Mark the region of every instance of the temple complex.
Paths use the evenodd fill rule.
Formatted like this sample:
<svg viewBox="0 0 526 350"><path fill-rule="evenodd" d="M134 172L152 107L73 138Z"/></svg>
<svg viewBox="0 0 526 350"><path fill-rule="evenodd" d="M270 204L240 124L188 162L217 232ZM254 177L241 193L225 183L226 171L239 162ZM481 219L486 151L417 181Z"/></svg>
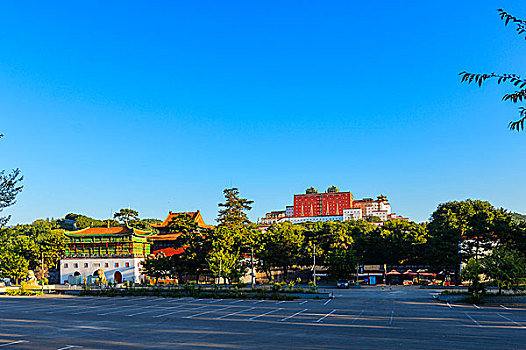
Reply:
<svg viewBox="0 0 526 350"><path fill-rule="evenodd" d="M151 243L147 238L152 235L152 231L143 231L128 227L94 227L76 231L65 231L66 243L66 249L60 263L60 273L62 282L67 282L71 284L79 284L89 280L101 272L97 270L102 270L107 280L112 282L121 283L126 281L139 282L142 277L141 270L141 262L150 254Z"/></svg>
<svg viewBox="0 0 526 350"><path fill-rule="evenodd" d="M173 248L175 244L175 240L179 237L181 233L172 231L169 226L170 222L179 216L185 214L189 216L197 225L199 227L209 229L214 228L214 226L207 225L204 221L199 210L192 212L181 212L175 213L170 211L166 219L160 224L153 224L150 226L160 232L159 233L151 236L149 238L152 243L152 253L156 254L162 251L167 257L175 254L179 254L183 252L182 248L177 249Z"/></svg>

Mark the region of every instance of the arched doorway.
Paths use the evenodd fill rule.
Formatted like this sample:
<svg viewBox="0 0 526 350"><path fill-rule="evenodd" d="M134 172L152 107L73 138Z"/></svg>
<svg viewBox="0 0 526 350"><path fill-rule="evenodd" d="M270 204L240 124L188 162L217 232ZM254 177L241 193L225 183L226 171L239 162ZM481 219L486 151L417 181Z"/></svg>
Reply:
<svg viewBox="0 0 526 350"><path fill-rule="evenodd" d="M117 283L122 283L122 276L121 272L117 271L114 274L114 282Z"/></svg>
<svg viewBox="0 0 526 350"><path fill-rule="evenodd" d="M76 271L75 271L73 275L76 276L81 276L80 272Z"/></svg>

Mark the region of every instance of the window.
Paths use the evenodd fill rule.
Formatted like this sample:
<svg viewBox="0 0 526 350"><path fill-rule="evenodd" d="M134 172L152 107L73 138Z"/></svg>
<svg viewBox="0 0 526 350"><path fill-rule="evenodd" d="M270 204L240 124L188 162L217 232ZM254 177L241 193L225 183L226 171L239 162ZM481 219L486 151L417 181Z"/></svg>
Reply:
<svg viewBox="0 0 526 350"><path fill-rule="evenodd" d="M84 268L88 268L88 263L84 263Z"/></svg>
<svg viewBox="0 0 526 350"><path fill-rule="evenodd" d="M68 268L68 263L65 263L64 266L64 268Z"/></svg>
<svg viewBox="0 0 526 350"><path fill-rule="evenodd" d="M130 266L129 262L126 262L125 265L125 267L129 268Z"/></svg>
<svg viewBox="0 0 526 350"><path fill-rule="evenodd" d="M115 263L115 267L118 268L119 267L119 263Z"/></svg>
<svg viewBox="0 0 526 350"><path fill-rule="evenodd" d="M107 263L105 263L105 267L108 268L109 266L109 264Z"/></svg>
<svg viewBox="0 0 526 350"><path fill-rule="evenodd" d="M78 268L78 263L75 263L74 266L74 268Z"/></svg>

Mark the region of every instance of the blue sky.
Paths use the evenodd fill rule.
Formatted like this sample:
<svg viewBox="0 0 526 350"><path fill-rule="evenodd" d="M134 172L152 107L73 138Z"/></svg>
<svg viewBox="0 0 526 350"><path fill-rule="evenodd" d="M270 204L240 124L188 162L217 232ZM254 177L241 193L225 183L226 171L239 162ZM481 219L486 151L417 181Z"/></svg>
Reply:
<svg viewBox="0 0 526 350"><path fill-rule="evenodd" d="M41 217L62 217L70 211L101 218L129 205L145 217L164 218L168 211L201 210L206 221L213 224L224 187L235 186L255 203L250 216L253 220L292 203L293 195L313 186L323 190L332 185L352 192L356 198L387 195L395 212L417 221L427 220L439 202L469 198L482 199L517 212L526 212L526 187L521 183L526 171L526 133L509 132L506 124L517 116L518 105L501 102L501 96L512 88L490 84L482 88L460 84L459 71L524 73L526 41L499 20L496 9L501 7L525 19L526 7L521 1L444 1L316 2L312 1L218 2L125 1L111 5L101 1L85 2L44 2L0 4L0 132L6 135L0 142L0 169L20 168L25 176L25 187L16 205L3 212L13 216L10 224L30 222Z"/></svg>

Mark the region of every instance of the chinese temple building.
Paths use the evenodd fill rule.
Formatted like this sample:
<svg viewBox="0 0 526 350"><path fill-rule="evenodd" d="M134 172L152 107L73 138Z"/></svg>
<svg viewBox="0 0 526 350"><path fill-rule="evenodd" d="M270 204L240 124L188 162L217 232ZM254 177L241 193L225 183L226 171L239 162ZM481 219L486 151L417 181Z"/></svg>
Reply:
<svg viewBox="0 0 526 350"><path fill-rule="evenodd" d="M159 234L150 236L149 238L152 243L152 253L155 254L162 252L167 256L183 253L183 249L174 249L175 240L179 237L181 233L171 231L169 225L171 221L180 215L186 214L196 223L198 227L212 229L214 226L207 225L204 221L199 210L192 212L183 212L175 213L170 211L166 219L160 224L152 224L151 227L159 231Z"/></svg>
<svg viewBox="0 0 526 350"><path fill-rule="evenodd" d="M127 227L94 227L76 231L65 231L66 243L65 253L60 262L61 281L73 284L79 284L94 277L101 269L108 281L120 283L127 281L139 282L142 277L141 271L141 262L150 254L151 242L147 239L153 232Z"/></svg>

